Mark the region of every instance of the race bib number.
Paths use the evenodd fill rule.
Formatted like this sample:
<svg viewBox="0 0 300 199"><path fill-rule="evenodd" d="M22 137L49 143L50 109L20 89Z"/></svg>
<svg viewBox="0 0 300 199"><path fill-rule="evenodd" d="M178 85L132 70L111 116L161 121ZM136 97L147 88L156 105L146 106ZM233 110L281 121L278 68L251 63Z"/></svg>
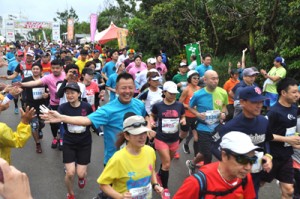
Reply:
<svg viewBox="0 0 300 199"><path fill-rule="evenodd" d="M33 99L36 100L42 99L42 96L45 92L45 88L32 88L32 91Z"/></svg>
<svg viewBox="0 0 300 199"><path fill-rule="evenodd" d="M86 127L84 126L80 126L71 124L67 124L68 131L71 133L75 133L79 134L80 133L84 133L86 131Z"/></svg>
<svg viewBox="0 0 300 199"><path fill-rule="evenodd" d="M87 101L90 105L94 105L95 100L95 96L93 95L87 95L86 97Z"/></svg>
<svg viewBox="0 0 300 199"><path fill-rule="evenodd" d="M187 86L187 82L180 82L181 84L181 89L183 92L184 88L185 90Z"/></svg>
<svg viewBox="0 0 300 199"><path fill-rule="evenodd" d="M29 77L33 75L31 70L24 70L23 73L24 74L24 78Z"/></svg>
<svg viewBox="0 0 300 199"><path fill-rule="evenodd" d="M257 156L257 160L256 161L252 166L251 173L257 173L261 171L262 169L262 159L264 155L264 153L262 152L255 151L255 156Z"/></svg>
<svg viewBox="0 0 300 199"><path fill-rule="evenodd" d="M152 190L151 183L150 183L146 186L137 188L133 188L128 191L132 194L132 199L148 199L152 198Z"/></svg>
<svg viewBox="0 0 300 199"><path fill-rule="evenodd" d="M169 119L167 119L163 118L162 121L162 132L168 134L170 134L177 133L179 129L179 118Z"/></svg>
<svg viewBox="0 0 300 199"><path fill-rule="evenodd" d="M205 116L205 123L209 125L215 124L215 123L219 122L220 115L220 111L218 110L209 110L211 111L206 111L205 114L206 118Z"/></svg>
<svg viewBox="0 0 300 199"><path fill-rule="evenodd" d="M96 67L95 70L100 70L101 68L101 64L100 63L96 63Z"/></svg>
<svg viewBox="0 0 300 199"><path fill-rule="evenodd" d="M292 127L286 129L286 134L285 135L286 137L295 135L296 131L296 126ZM284 147L288 147L292 145L289 144L287 143L284 143Z"/></svg>

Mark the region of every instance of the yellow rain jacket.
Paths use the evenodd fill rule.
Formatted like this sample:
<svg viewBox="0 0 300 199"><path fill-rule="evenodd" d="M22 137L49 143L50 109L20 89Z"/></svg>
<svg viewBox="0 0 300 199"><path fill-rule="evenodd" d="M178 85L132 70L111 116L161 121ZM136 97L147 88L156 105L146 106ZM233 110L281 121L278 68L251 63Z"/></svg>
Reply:
<svg viewBox="0 0 300 199"><path fill-rule="evenodd" d="M22 148L30 137L31 135L31 128L29 124L24 124L21 121L17 127L17 131L15 132L9 127L4 123L0 123L0 157L4 159L10 164L11 162L10 158L11 154L11 148Z"/></svg>

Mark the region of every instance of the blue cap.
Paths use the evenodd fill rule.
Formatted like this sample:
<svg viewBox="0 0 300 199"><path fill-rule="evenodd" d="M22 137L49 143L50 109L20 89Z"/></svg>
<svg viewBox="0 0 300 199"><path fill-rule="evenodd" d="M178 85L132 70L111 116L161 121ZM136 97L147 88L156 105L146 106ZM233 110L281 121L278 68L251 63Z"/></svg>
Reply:
<svg viewBox="0 0 300 199"><path fill-rule="evenodd" d="M285 66L286 65L285 62L284 58L279 56L275 58L275 61L281 63L282 66Z"/></svg>
<svg viewBox="0 0 300 199"><path fill-rule="evenodd" d="M247 86L241 90L239 94L239 98L244 100L248 100L252 102L256 102L263 101L267 99L269 99L262 95L262 92L260 88L256 86Z"/></svg>

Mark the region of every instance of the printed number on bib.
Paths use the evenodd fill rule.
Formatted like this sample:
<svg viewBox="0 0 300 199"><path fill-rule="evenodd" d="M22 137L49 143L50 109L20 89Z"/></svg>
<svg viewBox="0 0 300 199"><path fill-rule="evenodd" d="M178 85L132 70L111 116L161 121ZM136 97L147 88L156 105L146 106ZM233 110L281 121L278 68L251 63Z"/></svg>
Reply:
<svg viewBox="0 0 300 199"><path fill-rule="evenodd" d="M32 88L32 93L34 101L35 100L42 99L42 96L45 92L45 88Z"/></svg>
<svg viewBox="0 0 300 199"><path fill-rule="evenodd" d="M167 119L163 118L162 121L162 132L168 134L172 134L178 132L179 128L179 118L169 119Z"/></svg>
<svg viewBox="0 0 300 199"><path fill-rule="evenodd" d="M285 135L286 137L295 135L296 131L296 126L292 127L286 129L286 134ZM284 143L284 146L287 147L292 146L290 144L286 143Z"/></svg>
<svg viewBox="0 0 300 199"><path fill-rule="evenodd" d="M146 186L137 188L133 188L128 191L132 194L132 199L145 199L152 198L152 188L150 183Z"/></svg>
<svg viewBox="0 0 300 199"><path fill-rule="evenodd" d="M206 118L205 116L205 123L207 123L209 125L219 122L220 112L219 110L209 110L211 111L206 111L205 114Z"/></svg>
<svg viewBox="0 0 300 199"><path fill-rule="evenodd" d="M71 124L67 124L68 131L71 133L78 133L76 134L80 133L84 133L86 131L86 127L84 126L80 126Z"/></svg>

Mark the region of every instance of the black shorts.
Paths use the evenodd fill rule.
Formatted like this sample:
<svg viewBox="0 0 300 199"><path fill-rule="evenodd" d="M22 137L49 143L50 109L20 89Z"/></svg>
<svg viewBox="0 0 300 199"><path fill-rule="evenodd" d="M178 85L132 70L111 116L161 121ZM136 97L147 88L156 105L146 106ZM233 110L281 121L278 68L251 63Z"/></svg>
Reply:
<svg viewBox="0 0 300 199"><path fill-rule="evenodd" d="M270 183L274 178L284 183L292 184L294 183L293 178L294 180L294 176L293 161L291 157L290 158L285 160L273 159L273 166L269 174L263 171L262 174L261 181L268 182Z"/></svg>
<svg viewBox="0 0 300 199"><path fill-rule="evenodd" d="M68 144L64 143L63 146L63 163L70 163L75 162L80 165L86 165L90 163L91 151L91 144L83 145Z"/></svg>
<svg viewBox="0 0 300 199"><path fill-rule="evenodd" d="M186 117L186 125L181 125L181 130L187 132L189 131L189 128L191 128L191 130L195 130L197 125L196 124L197 120L196 116L195 118L190 117Z"/></svg>

